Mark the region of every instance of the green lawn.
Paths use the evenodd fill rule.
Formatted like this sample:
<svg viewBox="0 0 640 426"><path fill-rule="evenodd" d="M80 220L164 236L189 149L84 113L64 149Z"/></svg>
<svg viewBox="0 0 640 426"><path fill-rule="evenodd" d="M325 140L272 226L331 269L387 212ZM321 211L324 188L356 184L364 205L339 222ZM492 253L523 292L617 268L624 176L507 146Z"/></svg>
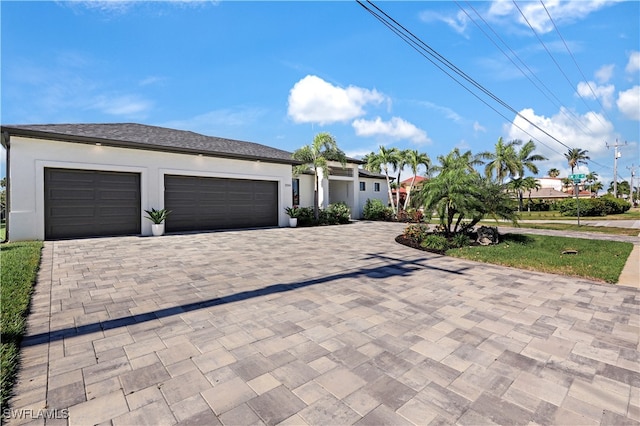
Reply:
<svg viewBox="0 0 640 426"><path fill-rule="evenodd" d="M537 235L505 234L500 244L492 246L475 246L449 250L445 253L450 256L523 269L587 278L612 283L616 283L633 247L632 243ZM567 250L576 250L578 254L561 254Z"/></svg>
<svg viewBox="0 0 640 426"><path fill-rule="evenodd" d="M638 236L640 233L640 229L626 228L595 226L582 225L562 223L533 223L519 222L519 228L540 229L585 232L594 232L615 235ZM478 224L480 225L491 226L498 226L502 227L509 226L513 226L509 223L505 224L504 222L496 224L496 221L484 221Z"/></svg>
<svg viewBox="0 0 640 426"><path fill-rule="evenodd" d="M1 334L0 353L0 402L1 410L5 409L13 387L19 364L20 345L26 326L26 319L29 309L31 296L41 256L42 242L37 241L33 242L24 242L8 243L0 245L0 298L2 302L0 313L0 330Z"/></svg>
<svg viewBox="0 0 640 426"><path fill-rule="evenodd" d="M559 211L535 212L525 212L520 212L520 220L577 220L577 217L569 216L562 216ZM602 216L590 217L581 216L581 220L640 220L640 208L633 208L622 214Z"/></svg>

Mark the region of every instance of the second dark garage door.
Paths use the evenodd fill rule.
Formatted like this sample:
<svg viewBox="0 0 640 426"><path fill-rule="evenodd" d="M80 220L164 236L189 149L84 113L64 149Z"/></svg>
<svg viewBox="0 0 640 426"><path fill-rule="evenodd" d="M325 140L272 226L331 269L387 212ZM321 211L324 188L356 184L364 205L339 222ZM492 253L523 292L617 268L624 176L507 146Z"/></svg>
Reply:
<svg viewBox="0 0 640 426"><path fill-rule="evenodd" d="M166 231L168 232L277 226L278 222L278 181L266 181L186 176L165 175L165 208L171 212L166 221Z"/></svg>

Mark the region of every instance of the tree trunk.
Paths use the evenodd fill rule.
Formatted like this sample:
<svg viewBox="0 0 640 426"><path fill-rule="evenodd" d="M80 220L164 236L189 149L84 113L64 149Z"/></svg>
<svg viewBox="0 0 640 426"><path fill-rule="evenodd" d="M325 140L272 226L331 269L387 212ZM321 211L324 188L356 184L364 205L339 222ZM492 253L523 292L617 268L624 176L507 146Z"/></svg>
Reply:
<svg viewBox="0 0 640 426"><path fill-rule="evenodd" d="M315 186L314 191L314 216L316 221L320 220L319 219L319 186L317 170L314 175Z"/></svg>
<svg viewBox="0 0 640 426"><path fill-rule="evenodd" d="M409 207L411 191L416 179L416 176L418 175L414 175L410 185L407 191L407 196L405 200L404 207L403 207L406 212L408 205Z"/></svg>
<svg viewBox="0 0 640 426"><path fill-rule="evenodd" d="M396 211L393 199L388 171L386 170L385 170L388 192L389 201L391 204L394 217L395 216L397 216L397 211Z"/></svg>

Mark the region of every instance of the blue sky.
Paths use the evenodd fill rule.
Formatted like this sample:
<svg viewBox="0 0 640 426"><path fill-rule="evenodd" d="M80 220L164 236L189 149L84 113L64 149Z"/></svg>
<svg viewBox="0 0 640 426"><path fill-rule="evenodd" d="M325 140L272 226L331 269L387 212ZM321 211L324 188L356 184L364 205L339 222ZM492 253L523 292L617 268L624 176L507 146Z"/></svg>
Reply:
<svg viewBox="0 0 640 426"><path fill-rule="evenodd" d="M587 149L593 161L580 171L595 171L608 186L613 176L613 149L604 144L621 143L618 174L628 181L632 164L640 177L639 133L640 107L640 3L598 0L517 2L443 1L378 2L374 3L510 107L508 109L475 90L488 107L401 40L354 1L302 2L192 2L29 2L1 1L1 123L8 124L135 122L195 131L204 134L256 142L292 151L310 142L319 131L331 132L347 155L358 157L384 145L427 152L433 160L457 147L478 152L492 149L498 138L535 140L539 152L550 159L540 164L540 177L553 166L568 174L563 145ZM530 125L535 123L553 138Z"/></svg>

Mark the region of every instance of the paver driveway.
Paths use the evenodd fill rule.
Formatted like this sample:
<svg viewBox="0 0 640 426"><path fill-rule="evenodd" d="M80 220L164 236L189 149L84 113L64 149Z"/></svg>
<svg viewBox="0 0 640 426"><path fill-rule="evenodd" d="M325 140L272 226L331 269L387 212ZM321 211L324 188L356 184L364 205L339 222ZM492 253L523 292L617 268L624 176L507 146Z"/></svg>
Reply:
<svg viewBox="0 0 640 426"><path fill-rule="evenodd" d="M47 420L47 424L227 424L463 424L636 424L640 419L639 290L476 263L416 251L393 242L403 225L363 222L339 227L252 230L145 238L132 237L46 242L25 345L23 365L12 409L44 410L69 419Z"/></svg>

